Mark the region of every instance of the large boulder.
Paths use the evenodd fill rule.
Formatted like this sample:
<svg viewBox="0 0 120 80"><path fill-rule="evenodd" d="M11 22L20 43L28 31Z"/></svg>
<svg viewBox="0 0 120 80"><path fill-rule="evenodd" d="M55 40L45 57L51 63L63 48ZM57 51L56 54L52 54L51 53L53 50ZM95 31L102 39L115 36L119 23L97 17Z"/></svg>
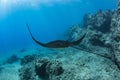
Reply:
<svg viewBox="0 0 120 80"><path fill-rule="evenodd" d="M37 60L38 55L34 54L32 55L27 55L20 59L20 64L23 65L27 64L35 60L36 58Z"/></svg>
<svg viewBox="0 0 120 80"><path fill-rule="evenodd" d="M36 59L38 60L34 60L34 61L23 66L19 71L20 80L42 80L40 79L47 80L53 80L51 79L55 76L58 76L62 74L64 71L63 66L62 68L62 63L58 61L54 60L42 59Z"/></svg>
<svg viewBox="0 0 120 80"><path fill-rule="evenodd" d="M86 14L84 17L83 21L84 23L82 27L79 25L75 25L71 27L68 31L68 35L69 34L67 39L71 41L74 41L79 39L83 34L87 32L87 35L86 36L80 44L79 47L85 48L91 50L93 51L91 52L95 52L99 53L98 52L101 54L102 52L104 55L109 54L109 53L108 49L111 45L112 47L110 39L111 37L111 30L110 32L111 26L111 21L114 14L114 12L109 10L108 10L105 12L104 12L100 10L94 14L90 15L92 14Z"/></svg>
<svg viewBox="0 0 120 80"><path fill-rule="evenodd" d="M83 25L84 27L88 27L94 30L95 30L105 33L110 32L110 29L111 25L110 27L112 16L114 13L113 11L109 10L108 10L105 12L104 12L101 10L99 10L96 14L90 15L92 14L87 14L84 16L84 20L83 23L84 21Z"/></svg>
<svg viewBox="0 0 120 80"><path fill-rule="evenodd" d="M111 38L110 39L113 50L114 55L117 63L118 63L120 69L120 0L119 0L118 7L115 14L114 15L112 19L111 28Z"/></svg>

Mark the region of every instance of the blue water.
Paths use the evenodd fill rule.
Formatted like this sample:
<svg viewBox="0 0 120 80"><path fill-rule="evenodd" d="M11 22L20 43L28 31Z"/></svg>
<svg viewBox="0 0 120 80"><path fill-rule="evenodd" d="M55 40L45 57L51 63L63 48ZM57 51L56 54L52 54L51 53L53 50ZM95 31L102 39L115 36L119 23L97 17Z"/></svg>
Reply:
<svg viewBox="0 0 120 80"><path fill-rule="evenodd" d="M76 24L82 23L82 20L85 13L94 13L98 10L100 9L104 10L104 11L108 9L113 10L117 7L117 4L118 0L56 0L46 0L43 2L41 2L45 0L35 0L37 2L35 2L31 5L29 5L30 2L28 1L33 1L31 0L21 0L21 2L15 3L10 3L10 0L5 0L0 0L0 55L2 51L3 52L7 51L14 50L17 48L28 47L28 46L37 45L31 38L26 27L26 23L28 23L30 26L31 31L36 38L40 41L42 42L46 42L58 39L64 39L63 35L66 30L73 25ZM18 1L16 0L11 0L12 1ZM24 2L25 1L26 1L28 2Z"/></svg>

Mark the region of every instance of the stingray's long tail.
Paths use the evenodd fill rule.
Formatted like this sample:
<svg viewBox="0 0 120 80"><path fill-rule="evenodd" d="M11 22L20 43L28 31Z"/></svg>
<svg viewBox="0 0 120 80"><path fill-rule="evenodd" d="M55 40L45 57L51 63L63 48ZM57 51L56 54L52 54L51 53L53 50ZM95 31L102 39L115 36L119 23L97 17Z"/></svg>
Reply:
<svg viewBox="0 0 120 80"><path fill-rule="evenodd" d="M35 42L40 45L44 47L46 47L46 45L42 43L35 39L31 32L28 24L26 24L27 27L30 34L30 35Z"/></svg>

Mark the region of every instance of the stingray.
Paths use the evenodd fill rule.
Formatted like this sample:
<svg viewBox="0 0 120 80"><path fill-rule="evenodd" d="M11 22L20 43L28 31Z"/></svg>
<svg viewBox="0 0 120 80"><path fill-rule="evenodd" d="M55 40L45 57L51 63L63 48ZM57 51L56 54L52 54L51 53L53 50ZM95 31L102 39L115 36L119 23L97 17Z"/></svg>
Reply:
<svg viewBox="0 0 120 80"><path fill-rule="evenodd" d="M35 38L32 34L31 32L28 24L26 24L27 27L31 37L35 42L41 46L49 48L63 48L75 46L80 44L85 37L86 35L86 33L79 39L75 41L71 42L67 40L66 41L64 40L57 40L46 43L43 43L39 41L36 39Z"/></svg>

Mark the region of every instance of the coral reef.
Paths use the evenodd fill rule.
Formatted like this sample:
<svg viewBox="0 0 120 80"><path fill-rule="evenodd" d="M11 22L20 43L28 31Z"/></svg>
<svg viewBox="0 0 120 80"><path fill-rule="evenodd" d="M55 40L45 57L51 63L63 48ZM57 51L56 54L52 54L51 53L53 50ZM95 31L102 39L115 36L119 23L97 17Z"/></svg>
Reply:
<svg viewBox="0 0 120 80"><path fill-rule="evenodd" d="M87 14L85 15L83 20L84 24L82 25L85 27L82 27L78 25L73 26L73 27L68 30L68 35L69 33L72 34L67 37L68 40L72 40L73 41L78 39L81 35L82 34L86 32L87 30L87 35L84 39L84 41L78 46L81 47L83 49L92 50L93 53L97 53L96 52L99 54L113 56L110 54L109 53L110 50L108 49L112 46L111 44L111 40L110 42L111 34L112 36L110 29L111 31L111 24L112 18L115 13L115 12L108 10L105 12L104 12L100 10L96 13L91 15L92 14Z"/></svg>
<svg viewBox="0 0 120 80"><path fill-rule="evenodd" d="M27 65L22 65L22 66L19 70L19 72L20 80L114 80L119 80L119 72L117 68L111 61L106 59L102 57L87 53L87 52L80 52L77 50L73 50L75 51L69 52L69 54L64 54L63 58L59 59L40 58L38 58L36 59L31 62L26 64ZM73 55L73 52L74 52L75 55ZM64 53L64 50L63 51Z"/></svg>
<svg viewBox="0 0 120 80"><path fill-rule="evenodd" d="M86 14L84 17L84 27L88 27L94 30L99 31L103 33L111 32L110 31L110 27L112 16L112 15L115 13L110 10L105 11L107 12L102 12L102 10L99 10L96 14L92 15L90 14Z"/></svg>
<svg viewBox="0 0 120 80"><path fill-rule="evenodd" d="M97 13L90 15L92 14L87 14L84 16L83 23L84 21L83 27L80 27L80 25L75 25L73 26L67 31L66 36L69 41L74 41L78 39L79 39L80 36L87 31L87 34L84 40L81 44L72 48L73 49L69 48L68 50L64 50L56 53L60 53L59 54L59 55L52 55L51 54L52 58L49 58L35 57L39 55L28 55L21 59L21 63L22 67L19 70L19 72L20 80L119 80L120 78L120 0L119 1L118 7L116 11L112 11L108 10L104 12L101 10L100 9ZM60 54L61 52L65 53L61 55ZM61 56L60 57L60 58L57 57Z"/></svg>
<svg viewBox="0 0 120 80"><path fill-rule="evenodd" d="M80 27L76 26L70 30L68 30L72 32L68 32L73 34L67 39L71 39L73 38L72 36L77 34L78 35L82 32L88 31L88 37L87 35L83 42L80 46L78 46L82 48L76 48L79 49L83 48L81 49L83 49L90 52L98 55L108 59L112 61L118 68L119 70L120 68L120 43L119 45L120 37L120 12L119 14L120 10L120 0L119 2L117 11L113 11L107 10L106 12L102 12L100 9L96 14L90 15L92 14L86 14L84 17L84 26L86 29L87 30L81 29L84 31L81 31L81 30L76 32L77 28L79 30L79 28ZM73 41L75 39L74 37ZM76 37L78 37L77 35ZM75 32L77 33L74 33Z"/></svg>
<svg viewBox="0 0 120 80"><path fill-rule="evenodd" d="M115 57L116 63L117 63L119 68L120 68L120 0L119 1L119 2L117 10L112 19L111 28L111 36L110 40L111 42L112 48L114 55L114 59Z"/></svg>
<svg viewBox="0 0 120 80"><path fill-rule="evenodd" d="M31 62L37 58L39 56L34 54L32 55L27 55L20 59L20 64L23 65L24 65Z"/></svg>
<svg viewBox="0 0 120 80"><path fill-rule="evenodd" d="M37 80L36 77L36 75L34 71L34 65L30 64L31 65L25 65L21 68L19 70L19 74L20 80Z"/></svg>
<svg viewBox="0 0 120 80"><path fill-rule="evenodd" d="M83 21L85 23L83 24L84 28L87 28L85 29L84 29L80 26L79 25L75 25L71 28L70 29L69 31L68 29L68 33L69 35L67 39L69 40L73 40L73 41L79 38L81 34L86 32L86 31L88 32L88 36L86 36L86 38L84 42L85 45L88 46L92 46L90 45L96 46L107 47L109 44L109 40L108 42L109 38L110 34L111 36L110 32L111 26L111 22L114 12L109 10L108 10L105 12L104 12L100 10L98 12L92 15L90 14L85 14Z"/></svg>
<svg viewBox="0 0 120 80"><path fill-rule="evenodd" d="M80 36L82 36L85 32L81 27L79 24L75 24L77 25L74 25L67 30L65 34L65 38L70 41L74 41L80 38Z"/></svg>
<svg viewBox="0 0 120 80"><path fill-rule="evenodd" d="M53 80L50 78L53 78L53 76L57 76L61 75L64 71L63 67L62 69L62 65L59 61L44 59L36 59L38 60L35 60L31 63L27 63L29 64L25 65L19 70L20 74L18 75L20 75L20 79L23 80L37 80L35 79L40 80L40 79L47 80Z"/></svg>

